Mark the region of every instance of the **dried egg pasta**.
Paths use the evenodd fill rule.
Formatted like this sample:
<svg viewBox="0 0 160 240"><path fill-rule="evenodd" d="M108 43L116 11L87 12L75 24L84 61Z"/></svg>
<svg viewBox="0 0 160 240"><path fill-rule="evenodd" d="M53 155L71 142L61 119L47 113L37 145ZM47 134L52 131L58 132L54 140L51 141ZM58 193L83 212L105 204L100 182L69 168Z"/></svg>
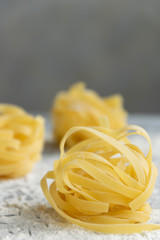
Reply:
<svg viewBox="0 0 160 240"><path fill-rule="evenodd" d="M99 126L99 118L105 115L108 119L108 124L112 129L116 129L122 127L126 125L126 118L127 114L123 108L123 100L121 95L115 95L106 98L102 98L95 93L94 91L85 89L84 83L78 83L71 87L68 92L63 92L59 93L55 99L52 111L53 120L54 124L54 133L57 140L59 142L65 134L70 127L79 126ZM68 146L72 146L76 143L82 140L86 139L90 137L90 133L86 132L79 133L75 133L68 139L67 144Z"/></svg>
<svg viewBox="0 0 160 240"><path fill-rule="evenodd" d="M160 225L156 224L145 224L150 219L151 207L147 201L153 190L155 183L157 174L157 170L155 166L152 162L152 148L150 139L146 131L140 127L136 126L127 126L117 130L112 130L105 127L74 127L67 132L60 144L60 159L54 162L54 169L46 174L41 181L41 186L44 194L48 201L57 212L66 219L71 222L87 229L105 233L138 233L151 230L160 229ZM143 136L147 141L149 145L149 150L147 156L136 146L127 140L127 136L136 134ZM83 132L91 134L92 138L80 142L65 152L64 147L66 142L75 132L78 134ZM53 179L52 183L48 187L47 179Z"/></svg>
<svg viewBox="0 0 160 240"><path fill-rule="evenodd" d="M44 130L44 121L42 117L38 116L39 117L34 117L25 112L24 110L19 107L13 105L5 104L0 104L0 177L19 177L24 175L28 173L32 169L33 165L40 157L43 146Z"/></svg>

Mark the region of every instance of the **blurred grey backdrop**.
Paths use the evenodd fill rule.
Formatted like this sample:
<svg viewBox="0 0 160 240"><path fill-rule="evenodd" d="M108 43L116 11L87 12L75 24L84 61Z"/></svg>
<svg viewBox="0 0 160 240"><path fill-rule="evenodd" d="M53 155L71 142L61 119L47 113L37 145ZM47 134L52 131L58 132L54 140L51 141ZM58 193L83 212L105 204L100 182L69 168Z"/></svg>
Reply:
<svg viewBox="0 0 160 240"><path fill-rule="evenodd" d="M160 113L160 20L160 0L134 0L130 1L116 0L73 0L0 0L0 102L8 102L17 104L31 111L45 111L49 110L52 104L52 99L59 90L66 89L72 84L77 81L85 81L89 88L93 88L100 94L104 96L119 92L124 96L126 109L130 112L145 112Z"/></svg>

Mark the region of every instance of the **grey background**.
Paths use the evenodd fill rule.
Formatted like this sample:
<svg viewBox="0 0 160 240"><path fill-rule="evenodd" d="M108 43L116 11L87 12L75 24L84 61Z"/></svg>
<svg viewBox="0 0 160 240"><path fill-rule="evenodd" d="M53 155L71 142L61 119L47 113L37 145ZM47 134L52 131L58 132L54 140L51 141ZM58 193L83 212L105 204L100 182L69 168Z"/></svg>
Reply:
<svg viewBox="0 0 160 240"><path fill-rule="evenodd" d="M94 89L100 94L104 96L119 92L124 96L126 109L130 112L145 112L160 113L160 108L159 104L160 100L160 0L134 0L130 1L116 0L76 0L72 1L66 0L0 0L0 102L8 102L20 105L30 111L45 111L49 110L52 104L52 99L59 90L66 89L73 83L80 80L86 82L89 87Z"/></svg>

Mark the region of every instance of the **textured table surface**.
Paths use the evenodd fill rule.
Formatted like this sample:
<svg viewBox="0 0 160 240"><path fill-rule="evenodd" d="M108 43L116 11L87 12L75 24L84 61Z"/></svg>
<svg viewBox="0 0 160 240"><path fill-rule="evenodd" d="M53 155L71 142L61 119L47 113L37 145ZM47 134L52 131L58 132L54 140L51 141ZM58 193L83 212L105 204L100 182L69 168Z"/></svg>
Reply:
<svg viewBox="0 0 160 240"><path fill-rule="evenodd" d="M23 178L12 180L6 180L0 181L0 240L37 240L35 239L44 240L53 240L81 239L94 240L111 239L124 240L131 239L129 240L138 239L153 239L155 240L160 239L160 231L146 232L141 234L123 235L102 234L86 230L72 224L68 222L56 213L50 206L43 195L39 184L40 180L47 171L52 169L53 162L59 155L58 149L53 142L50 132L50 125L48 119L46 122L46 142L42 160L36 164L32 172ZM153 146L153 160L160 172L160 115L132 115L129 120L129 123L133 124L137 124L144 127L150 135ZM156 186L150 200L149 200L153 209L151 222L158 223L160 224L160 175L157 179ZM133 140L138 144L141 145L144 150L147 150L144 143L140 137Z"/></svg>

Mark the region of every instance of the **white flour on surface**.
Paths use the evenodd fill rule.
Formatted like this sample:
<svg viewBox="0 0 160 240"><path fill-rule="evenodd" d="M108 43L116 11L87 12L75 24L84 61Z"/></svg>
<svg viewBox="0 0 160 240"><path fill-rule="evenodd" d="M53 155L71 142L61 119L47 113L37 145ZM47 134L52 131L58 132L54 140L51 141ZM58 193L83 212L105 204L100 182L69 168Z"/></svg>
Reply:
<svg viewBox="0 0 160 240"><path fill-rule="evenodd" d="M36 164L32 172L24 178L7 180L0 181L0 240L73 240L145 240L143 239L152 240L160 240L160 230L148 232L144 232L141 234L129 234L131 235L123 234L104 234L86 230L67 221L54 211L45 198L40 187L40 180L48 170L51 170L53 166L53 160L58 159L59 155L57 150L51 142L47 142L45 148L42 160ZM160 223L160 175L157 180L155 189L149 201L153 209L151 223ZM153 145L153 160L160 171L160 164L159 160L160 156L160 134L154 132L150 132ZM136 143L139 144L142 140L135 139ZM159 126L160 124L160 117L159 119Z"/></svg>

